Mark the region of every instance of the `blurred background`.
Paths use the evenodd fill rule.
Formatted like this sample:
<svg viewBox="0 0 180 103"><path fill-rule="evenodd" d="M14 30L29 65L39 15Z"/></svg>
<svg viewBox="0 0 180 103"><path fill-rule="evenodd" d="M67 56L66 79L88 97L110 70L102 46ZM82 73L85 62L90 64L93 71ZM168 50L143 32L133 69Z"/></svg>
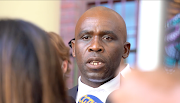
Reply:
<svg viewBox="0 0 180 103"><path fill-rule="evenodd" d="M38 0L16 0L5 0L7 1L0 0L0 18L16 18L26 20L31 22L37 25L46 31L50 31L58 33L63 39L66 45L68 46L68 42L74 37L75 27L76 23L81 15L88 9L95 6L104 6L113 9L123 17L126 23L127 30L128 36L127 41L131 43L131 49L129 57L124 62L129 63L132 68L136 65L143 71L151 71L158 66L165 65L165 70L169 72L169 73L174 72L173 67L178 66L180 69L180 13L180 0ZM77 84L79 73L78 68L76 64L76 60L71 56L72 63L69 67L72 69L69 80L67 82L69 88L70 88Z"/></svg>

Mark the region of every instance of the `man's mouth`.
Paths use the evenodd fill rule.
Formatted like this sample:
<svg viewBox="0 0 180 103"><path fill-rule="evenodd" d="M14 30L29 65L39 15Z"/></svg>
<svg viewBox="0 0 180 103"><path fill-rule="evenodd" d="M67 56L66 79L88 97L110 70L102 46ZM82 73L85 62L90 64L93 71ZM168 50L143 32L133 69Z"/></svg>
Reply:
<svg viewBox="0 0 180 103"><path fill-rule="evenodd" d="M99 69L104 67L105 65L105 63L103 59L95 57L96 58L89 58L87 62L87 64L86 64L89 69Z"/></svg>
<svg viewBox="0 0 180 103"><path fill-rule="evenodd" d="M91 61L90 64L93 65L101 65L103 63L99 61Z"/></svg>

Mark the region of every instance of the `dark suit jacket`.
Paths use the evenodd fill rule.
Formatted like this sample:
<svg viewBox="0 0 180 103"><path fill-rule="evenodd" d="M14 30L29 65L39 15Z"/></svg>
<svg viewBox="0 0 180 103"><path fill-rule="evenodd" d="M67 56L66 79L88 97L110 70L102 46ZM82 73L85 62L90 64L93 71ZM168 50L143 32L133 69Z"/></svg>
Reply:
<svg viewBox="0 0 180 103"><path fill-rule="evenodd" d="M68 90L68 95L74 99L76 102L76 98L78 89L78 85Z"/></svg>
<svg viewBox="0 0 180 103"><path fill-rule="evenodd" d="M68 96L68 103L76 103L74 98L70 96Z"/></svg>

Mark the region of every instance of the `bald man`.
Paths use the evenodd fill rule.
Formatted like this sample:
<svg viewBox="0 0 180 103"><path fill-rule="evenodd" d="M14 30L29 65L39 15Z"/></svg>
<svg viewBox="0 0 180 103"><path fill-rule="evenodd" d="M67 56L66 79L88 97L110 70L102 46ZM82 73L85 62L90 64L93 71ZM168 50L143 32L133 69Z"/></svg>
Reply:
<svg viewBox="0 0 180 103"><path fill-rule="evenodd" d="M128 57L130 49L130 43L126 42L127 34L126 27L125 23L123 19L119 14L112 10L108 8L99 6L100 7L95 7L88 10L81 16L76 25L75 32L75 40L72 41L72 54L76 59L81 75L78 80L78 85L73 88L69 90L69 95L73 97L76 101L76 103L106 103L108 95L115 90L119 88L120 84L120 75L127 71L130 69L128 63L122 71L118 69L120 66L121 59L124 59Z"/></svg>

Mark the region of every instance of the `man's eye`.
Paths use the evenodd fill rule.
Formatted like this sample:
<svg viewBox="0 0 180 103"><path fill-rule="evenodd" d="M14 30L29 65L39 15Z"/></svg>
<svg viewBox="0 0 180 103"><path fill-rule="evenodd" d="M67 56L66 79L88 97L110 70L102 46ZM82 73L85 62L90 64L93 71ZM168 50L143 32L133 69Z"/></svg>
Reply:
<svg viewBox="0 0 180 103"><path fill-rule="evenodd" d="M109 41L113 39L109 36L104 36L103 39L105 40L109 40Z"/></svg>
<svg viewBox="0 0 180 103"><path fill-rule="evenodd" d="M80 39L86 40L90 39L90 36L84 36Z"/></svg>

